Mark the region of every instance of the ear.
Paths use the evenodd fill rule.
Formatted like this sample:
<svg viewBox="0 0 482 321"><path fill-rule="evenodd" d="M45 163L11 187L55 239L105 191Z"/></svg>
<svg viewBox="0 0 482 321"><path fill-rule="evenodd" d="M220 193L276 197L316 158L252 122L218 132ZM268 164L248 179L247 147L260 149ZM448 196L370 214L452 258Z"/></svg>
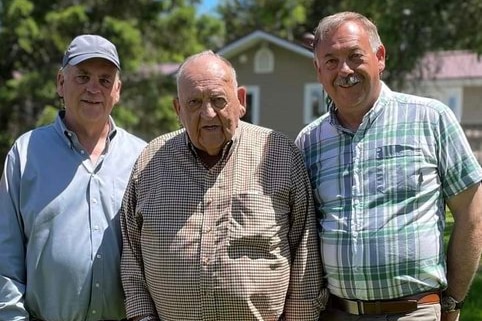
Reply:
<svg viewBox="0 0 482 321"><path fill-rule="evenodd" d="M56 89L57 93L59 97L63 97L64 96L63 91L63 87L65 80L63 72L60 69L57 74Z"/></svg>
<svg viewBox="0 0 482 321"><path fill-rule="evenodd" d="M178 97L174 98L172 102L173 102L173 108L175 111L178 117L180 117L180 105Z"/></svg>
<svg viewBox="0 0 482 321"><path fill-rule="evenodd" d="M320 71L319 68L318 63L316 59L313 59L313 63L316 73L317 78L320 83L321 83Z"/></svg>
<svg viewBox="0 0 482 321"><path fill-rule="evenodd" d="M239 103L239 108L240 114L239 118L241 118L245 115L246 111L246 97L247 91L245 87L238 87L237 91L237 95Z"/></svg>
<svg viewBox="0 0 482 321"><path fill-rule="evenodd" d="M118 78L115 90L114 105L118 103L120 100L120 95L122 87L122 81L119 79Z"/></svg>
<svg viewBox="0 0 482 321"><path fill-rule="evenodd" d="M314 41L314 37L313 33L309 32L305 32L302 36L302 45L307 48L311 50L313 50Z"/></svg>
<svg viewBox="0 0 482 321"><path fill-rule="evenodd" d="M386 55L385 57L386 52L385 51L385 47L382 45L380 45L377 50L376 52L376 56L378 61L378 67L379 73L382 73L384 71L385 67L385 61Z"/></svg>

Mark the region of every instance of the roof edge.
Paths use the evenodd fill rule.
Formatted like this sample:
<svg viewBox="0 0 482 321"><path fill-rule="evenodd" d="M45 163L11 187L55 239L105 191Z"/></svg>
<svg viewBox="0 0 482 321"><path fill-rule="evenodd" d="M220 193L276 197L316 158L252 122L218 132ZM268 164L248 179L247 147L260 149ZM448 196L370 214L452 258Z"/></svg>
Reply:
<svg viewBox="0 0 482 321"><path fill-rule="evenodd" d="M308 58L313 58L313 53L308 49L302 46L275 36L260 30L257 30L229 44L217 51L217 53L225 57L225 58L229 58L251 47L261 41L267 41L276 45L283 48L301 55Z"/></svg>

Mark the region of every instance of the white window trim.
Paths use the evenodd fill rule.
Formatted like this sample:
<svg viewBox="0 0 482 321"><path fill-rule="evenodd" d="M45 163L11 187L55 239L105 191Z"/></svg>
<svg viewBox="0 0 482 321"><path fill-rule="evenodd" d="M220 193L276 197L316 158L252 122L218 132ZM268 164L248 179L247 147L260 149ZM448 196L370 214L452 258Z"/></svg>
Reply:
<svg viewBox="0 0 482 321"><path fill-rule="evenodd" d="M318 91L323 92L323 88L320 83L307 83L304 87L304 96L303 117L303 121L305 125L315 120L318 116L313 114L312 110L311 99L311 95L313 91Z"/></svg>
<svg viewBox="0 0 482 321"><path fill-rule="evenodd" d="M252 95L252 99L251 104L252 102L251 111L251 118L252 116L251 122L252 124L259 125L260 119L260 91L259 86L245 86L246 90L246 94L250 94Z"/></svg>

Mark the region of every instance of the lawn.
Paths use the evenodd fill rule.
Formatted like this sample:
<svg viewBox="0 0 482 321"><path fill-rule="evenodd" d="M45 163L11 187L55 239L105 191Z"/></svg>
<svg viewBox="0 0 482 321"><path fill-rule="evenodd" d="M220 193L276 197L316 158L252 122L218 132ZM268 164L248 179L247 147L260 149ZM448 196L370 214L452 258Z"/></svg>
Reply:
<svg viewBox="0 0 482 321"><path fill-rule="evenodd" d="M465 304L461 312L460 321L482 321L482 260L479 267L479 271L475 277L472 286L468 295L465 301ZM445 233L445 241L447 242L449 236L452 228L453 222L452 216L448 212L447 219L447 227Z"/></svg>

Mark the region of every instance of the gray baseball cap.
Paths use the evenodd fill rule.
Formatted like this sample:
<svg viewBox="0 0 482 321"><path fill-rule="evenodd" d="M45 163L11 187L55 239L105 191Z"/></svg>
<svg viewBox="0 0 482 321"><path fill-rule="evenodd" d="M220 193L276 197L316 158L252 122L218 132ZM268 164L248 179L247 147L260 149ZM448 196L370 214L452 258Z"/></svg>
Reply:
<svg viewBox="0 0 482 321"><path fill-rule="evenodd" d="M64 67L68 64L71 65L75 65L88 59L95 58L102 58L112 62L120 71L120 62L115 45L106 39L100 36L87 34L78 36L71 42L64 55L62 63L62 67Z"/></svg>

